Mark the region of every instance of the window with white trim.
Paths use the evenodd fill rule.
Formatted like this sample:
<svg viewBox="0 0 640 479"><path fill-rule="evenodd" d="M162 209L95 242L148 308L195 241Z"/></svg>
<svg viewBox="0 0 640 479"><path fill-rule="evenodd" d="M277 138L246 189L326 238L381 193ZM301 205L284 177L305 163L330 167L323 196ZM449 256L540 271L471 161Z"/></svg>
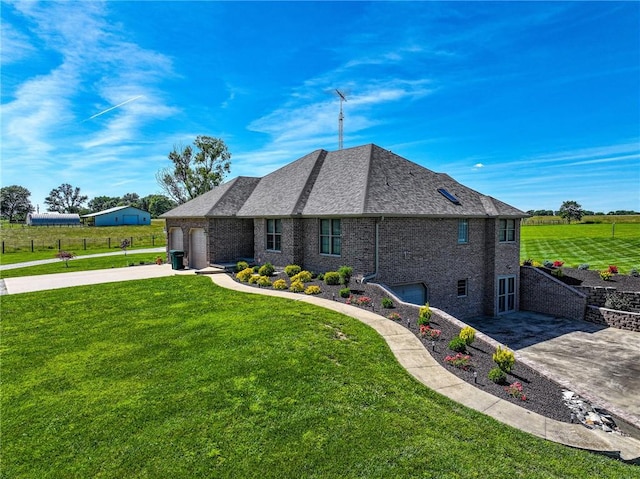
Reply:
<svg viewBox="0 0 640 479"><path fill-rule="evenodd" d="M458 219L458 244L465 244L469 242L469 227L467 219Z"/></svg>
<svg viewBox="0 0 640 479"><path fill-rule="evenodd" d="M320 253L325 254L339 256L341 255L341 219L322 219L320 222Z"/></svg>
<svg viewBox="0 0 640 479"><path fill-rule="evenodd" d="M516 239L516 231L515 226L517 221L513 219L499 219L499 242L514 242Z"/></svg>
<svg viewBox="0 0 640 479"><path fill-rule="evenodd" d="M281 251L282 247L282 219L266 219L266 249L272 251Z"/></svg>

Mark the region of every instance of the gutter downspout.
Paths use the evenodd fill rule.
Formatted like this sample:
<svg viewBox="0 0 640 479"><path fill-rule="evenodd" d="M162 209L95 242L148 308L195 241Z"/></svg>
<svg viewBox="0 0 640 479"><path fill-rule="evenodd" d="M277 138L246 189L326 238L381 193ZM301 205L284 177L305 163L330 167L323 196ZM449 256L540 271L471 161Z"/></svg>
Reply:
<svg viewBox="0 0 640 479"><path fill-rule="evenodd" d="M374 247L375 255L375 270L374 272L364 276L362 279L362 284L366 284L369 281L376 278L378 274L379 268L379 225L384 219L384 217L381 217L380 221L376 221L375 228L375 243Z"/></svg>

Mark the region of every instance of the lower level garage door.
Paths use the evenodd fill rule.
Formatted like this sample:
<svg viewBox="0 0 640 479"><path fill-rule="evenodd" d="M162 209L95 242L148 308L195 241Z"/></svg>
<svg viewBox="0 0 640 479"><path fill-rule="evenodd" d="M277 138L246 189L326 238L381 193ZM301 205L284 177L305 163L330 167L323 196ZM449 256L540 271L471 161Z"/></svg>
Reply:
<svg viewBox="0 0 640 479"><path fill-rule="evenodd" d="M203 228L195 228L190 231L189 267L195 269L201 269L209 266L207 258L207 250L206 245L208 241Z"/></svg>
<svg viewBox="0 0 640 479"><path fill-rule="evenodd" d="M395 285L391 288L396 295L402 300L408 303L419 305L423 305L428 301L426 288L423 283L414 283L412 284Z"/></svg>

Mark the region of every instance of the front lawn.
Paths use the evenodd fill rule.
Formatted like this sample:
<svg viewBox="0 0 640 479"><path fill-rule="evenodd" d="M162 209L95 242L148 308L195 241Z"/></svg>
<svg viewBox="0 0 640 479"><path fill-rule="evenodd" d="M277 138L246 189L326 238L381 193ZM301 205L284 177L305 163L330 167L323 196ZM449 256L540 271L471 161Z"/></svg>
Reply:
<svg viewBox="0 0 640 479"><path fill-rule="evenodd" d="M535 438L450 401L419 384L399 366L381 338L373 330L348 317L305 304L281 299L233 292L216 287L206 276L176 276L1 297L2 379L2 477L66 477L189 477L268 478L337 477L530 478L640 477L639 468Z"/></svg>

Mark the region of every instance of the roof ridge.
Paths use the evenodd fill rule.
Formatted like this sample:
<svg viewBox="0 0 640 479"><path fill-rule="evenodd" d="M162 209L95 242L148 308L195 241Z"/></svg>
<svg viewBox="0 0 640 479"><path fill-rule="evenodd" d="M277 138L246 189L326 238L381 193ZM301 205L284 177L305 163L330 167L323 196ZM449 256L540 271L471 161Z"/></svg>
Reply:
<svg viewBox="0 0 640 479"><path fill-rule="evenodd" d="M367 212L368 192L369 192L371 172L372 171L373 153L376 146L373 143L369 144L370 149L367 168L367 178L363 197L362 212Z"/></svg>
<svg viewBox="0 0 640 479"><path fill-rule="evenodd" d="M241 179L251 178L260 179L260 177L238 176L228 181L217 186L221 186L225 184L226 188L215 203L212 205L207 214L208 215L216 206L221 205L224 199L232 193L234 184ZM242 207L246 202L250 195L249 193L244 199L241 206L238 209ZM252 191L258 183L256 181L256 185L254 185Z"/></svg>
<svg viewBox="0 0 640 479"><path fill-rule="evenodd" d="M314 165L310 172L293 209L292 214L301 214L309 197L310 193L314 186L325 159L329 151L322 149L318 149L318 156L314 162Z"/></svg>

